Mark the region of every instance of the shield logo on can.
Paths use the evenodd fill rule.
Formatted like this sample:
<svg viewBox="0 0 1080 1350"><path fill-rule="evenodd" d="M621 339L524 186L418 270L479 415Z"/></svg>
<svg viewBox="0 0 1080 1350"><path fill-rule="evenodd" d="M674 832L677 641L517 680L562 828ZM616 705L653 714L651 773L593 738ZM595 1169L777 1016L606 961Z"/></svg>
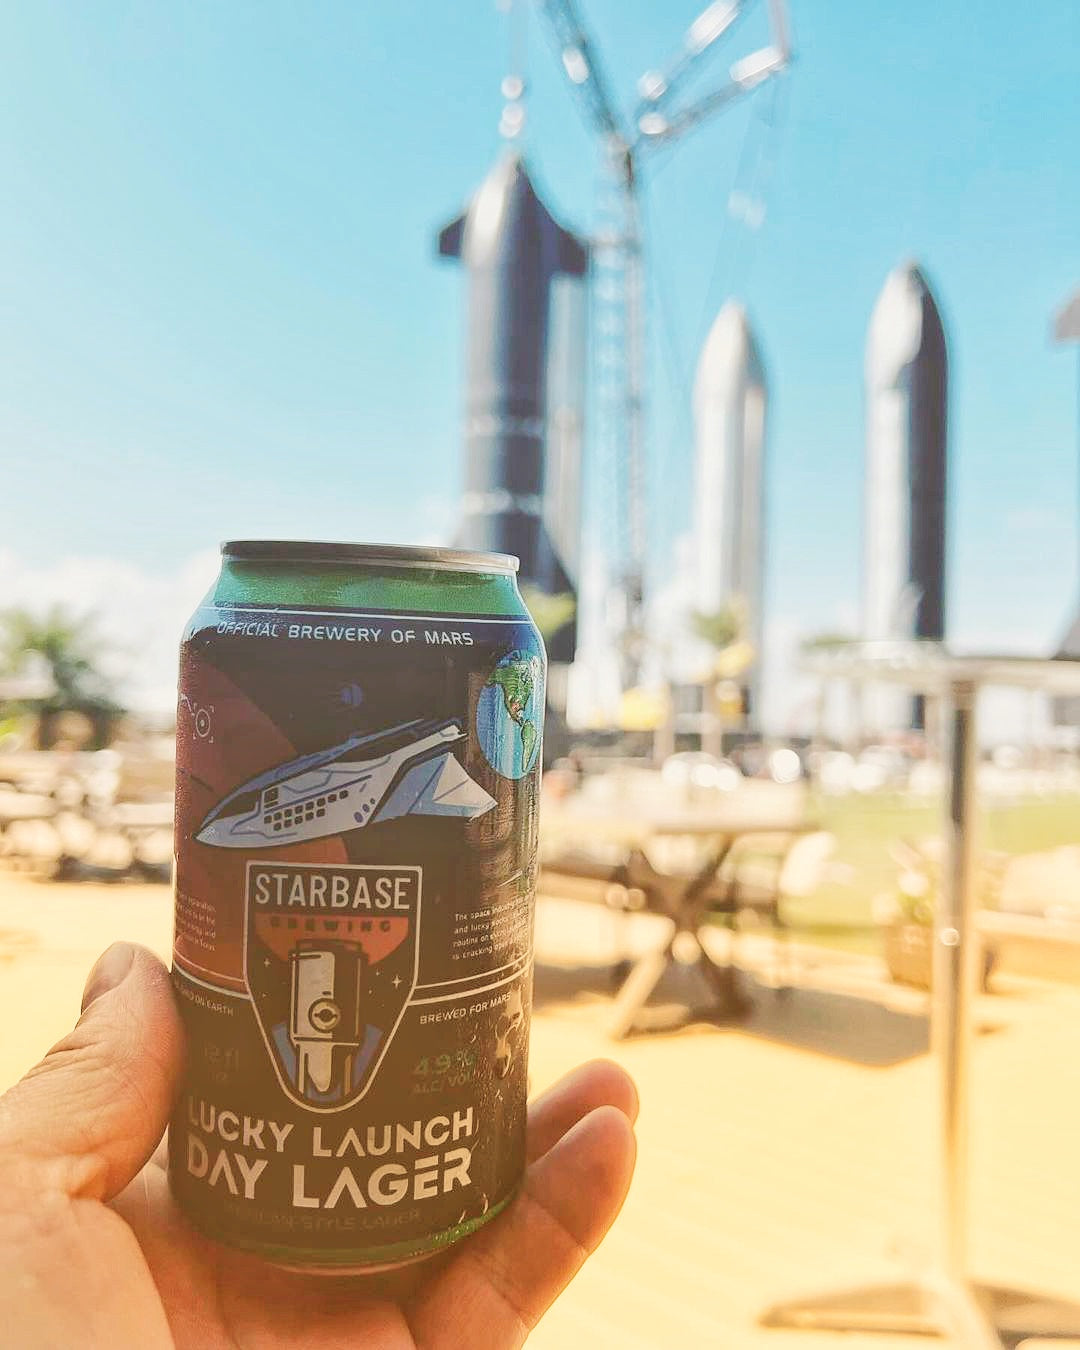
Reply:
<svg viewBox="0 0 1080 1350"><path fill-rule="evenodd" d="M304 864L251 861L247 864L244 967L255 1013L281 1086L294 1101L310 1110L337 1111L361 1099L371 1087L417 983L421 874L419 867L336 864Z"/></svg>

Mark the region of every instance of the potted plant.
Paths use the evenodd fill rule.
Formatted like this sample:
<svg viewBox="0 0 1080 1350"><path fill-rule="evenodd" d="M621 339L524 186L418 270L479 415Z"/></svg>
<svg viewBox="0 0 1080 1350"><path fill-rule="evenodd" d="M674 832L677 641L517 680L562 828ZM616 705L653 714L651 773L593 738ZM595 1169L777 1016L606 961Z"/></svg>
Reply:
<svg viewBox="0 0 1080 1350"><path fill-rule="evenodd" d="M902 841L889 850L899 869L895 890L877 898L874 903L874 917L883 933L884 956L891 978L896 982L928 990L932 982L935 914L942 890L943 859L938 841L926 841L918 845ZM1003 869L1000 858L990 855L983 859L976 876L977 900L982 905L995 905ZM984 946L981 959L981 986L985 991L994 963L994 953Z"/></svg>

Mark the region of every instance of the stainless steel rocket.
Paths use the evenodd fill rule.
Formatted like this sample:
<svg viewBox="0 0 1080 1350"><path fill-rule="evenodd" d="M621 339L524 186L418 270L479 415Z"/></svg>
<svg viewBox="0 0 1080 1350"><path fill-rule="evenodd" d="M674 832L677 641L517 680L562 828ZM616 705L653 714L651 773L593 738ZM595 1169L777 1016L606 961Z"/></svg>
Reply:
<svg viewBox="0 0 1080 1350"><path fill-rule="evenodd" d="M731 300L721 308L704 343L698 363L693 394L695 437L694 518L696 609L712 614L729 605L738 605L745 614L745 636L754 650L754 663L742 680L750 725L758 720L763 622L764 504L764 468L767 392L760 352L743 307Z"/></svg>
<svg viewBox="0 0 1080 1350"><path fill-rule="evenodd" d="M500 159L471 200L464 213L439 232L438 249L441 256L460 258L469 275L465 429L465 490L458 542L464 547L515 554L521 560L521 580L553 595L577 593L576 557L580 518L579 464L580 432L568 435L564 420L549 428L549 352L553 326L574 307L553 303L559 278L584 278L588 262L586 245L556 222L535 191L520 154L509 152ZM573 658L574 626L570 621L549 644L549 656L557 662Z"/></svg>
<svg viewBox="0 0 1080 1350"><path fill-rule="evenodd" d="M865 354L866 439L864 546L863 635L868 640L943 639L945 631L945 581L947 453L947 347L939 310L921 269L908 262L890 273L872 311ZM869 710L870 730L885 731L922 725L922 703L897 690L874 690Z"/></svg>

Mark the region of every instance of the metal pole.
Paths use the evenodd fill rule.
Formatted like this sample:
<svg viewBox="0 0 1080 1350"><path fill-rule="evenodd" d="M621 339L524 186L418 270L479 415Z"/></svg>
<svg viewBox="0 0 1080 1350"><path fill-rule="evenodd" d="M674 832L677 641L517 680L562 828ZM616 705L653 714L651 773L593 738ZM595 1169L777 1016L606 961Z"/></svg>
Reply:
<svg viewBox="0 0 1080 1350"><path fill-rule="evenodd" d="M824 678L820 678L815 697L814 720L809 757L811 787L816 791L821 788L821 762L825 752L829 685Z"/></svg>
<svg viewBox="0 0 1080 1350"><path fill-rule="evenodd" d="M627 149L624 161L625 208L626 350L626 469L629 553L627 583L628 622L630 645L629 661L631 682L636 684L640 677L644 642L644 618L643 609L646 538L645 402L646 356L644 329L644 260L636 168L632 153Z"/></svg>
<svg viewBox="0 0 1080 1350"><path fill-rule="evenodd" d="M950 768L945 836L946 854L941 902L936 924L933 981L933 1035L942 1077L942 1170L943 1268L947 1279L960 1285L967 1281L968 1119L970 1045L976 950L973 919L974 899L974 826L977 758L976 735L976 684L969 679L952 681L945 709L948 720Z"/></svg>
<svg viewBox="0 0 1080 1350"><path fill-rule="evenodd" d="M929 1277L926 1291L936 1300L946 1326L974 1350L1000 1350L1002 1343L969 1277L967 1242L969 1136L969 1077L977 944L974 921L975 895L975 823L977 762L976 681L962 678L950 682L945 706L948 718L950 770L945 838L946 853L941 902L936 923L933 978L932 1032L941 1070L942 1098L942 1185L941 1208L942 1230L941 1278Z"/></svg>
<svg viewBox="0 0 1080 1350"><path fill-rule="evenodd" d="M931 1016L933 1047L941 1074L941 1251L938 1261L915 1280L900 1284L864 1287L776 1304L761 1316L763 1325L804 1329L935 1334L948 1332L964 1350L1000 1350L1036 1339L1079 1339L1080 1306L1017 1289L977 1284L970 1278L967 1246L969 1074L976 972L981 963L974 918L976 898L975 826L977 755L976 702L981 672L958 661L942 692L940 716L949 776L944 824L946 851L941 898L936 918Z"/></svg>

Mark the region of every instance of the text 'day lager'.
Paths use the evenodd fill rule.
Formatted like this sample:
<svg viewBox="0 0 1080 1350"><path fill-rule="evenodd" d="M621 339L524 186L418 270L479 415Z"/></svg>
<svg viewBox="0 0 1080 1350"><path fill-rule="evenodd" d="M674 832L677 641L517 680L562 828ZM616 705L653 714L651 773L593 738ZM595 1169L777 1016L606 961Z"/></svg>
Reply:
<svg viewBox="0 0 1080 1350"><path fill-rule="evenodd" d="M545 677L543 646L518 594L512 559L442 550L252 541L224 545L221 577L188 626L182 647L177 730L176 891L174 977L188 1036L187 1070L170 1131L171 1184L186 1214L208 1235L287 1265L343 1270L397 1264L434 1252L496 1215L522 1178L538 801Z"/></svg>

